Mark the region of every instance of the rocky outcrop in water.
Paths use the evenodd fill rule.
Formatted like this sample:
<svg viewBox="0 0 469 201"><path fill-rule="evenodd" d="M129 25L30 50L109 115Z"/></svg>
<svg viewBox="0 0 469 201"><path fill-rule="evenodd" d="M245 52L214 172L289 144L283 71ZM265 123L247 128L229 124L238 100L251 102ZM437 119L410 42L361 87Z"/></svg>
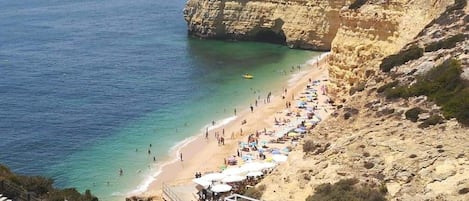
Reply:
<svg viewBox="0 0 469 201"><path fill-rule="evenodd" d="M261 41L288 45L292 48L323 50L329 50L332 41L340 25L339 13L342 8L349 4L350 0L242 0L188 0L184 12L184 17L188 24L188 30L189 34L197 37L210 39L243 40Z"/></svg>

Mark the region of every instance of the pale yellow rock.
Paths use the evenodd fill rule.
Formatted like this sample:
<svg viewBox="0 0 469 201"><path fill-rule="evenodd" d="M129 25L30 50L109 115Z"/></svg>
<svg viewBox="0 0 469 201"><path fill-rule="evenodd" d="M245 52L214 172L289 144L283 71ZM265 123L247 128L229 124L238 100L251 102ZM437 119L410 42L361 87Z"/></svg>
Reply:
<svg viewBox="0 0 469 201"><path fill-rule="evenodd" d="M345 92L355 83L365 80L367 76L375 74L379 69L379 65L384 57L397 52L406 44L410 42L427 24L438 16L444 11L446 7L454 2L453 0L418 0L414 1L402 0L390 0L388 1L372 1L374 4L366 4L357 10L343 10L340 14L341 25L332 43L331 54L328 60L330 76L332 81L329 89L332 93Z"/></svg>
<svg viewBox="0 0 469 201"><path fill-rule="evenodd" d="M335 37L336 32L340 25L339 12L344 6L350 4L351 0L253 0L249 1L245 0L228 0L224 1L204 0L189 0L184 10L184 17L188 24L189 33L204 38L215 38L241 40L267 40L266 36L261 34L262 31L266 31L282 37L275 42L284 44L294 48L325 50L329 50L332 39Z"/></svg>

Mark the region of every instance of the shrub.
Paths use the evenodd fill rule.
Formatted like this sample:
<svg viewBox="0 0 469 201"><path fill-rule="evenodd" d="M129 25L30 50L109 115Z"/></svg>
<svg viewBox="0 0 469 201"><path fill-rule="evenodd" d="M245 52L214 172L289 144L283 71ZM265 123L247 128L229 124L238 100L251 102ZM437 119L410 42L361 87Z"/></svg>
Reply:
<svg viewBox="0 0 469 201"><path fill-rule="evenodd" d="M450 37L443 40L439 40L430 44L429 45L425 47L425 52L431 52L436 51L440 49L450 49L455 47L457 43L465 40L469 37L468 36L464 34L461 33Z"/></svg>
<svg viewBox="0 0 469 201"><path fill-rule="evenodd" d="M377 189L372 188L368 185L364 185L357 187L358 179L344 179L332 185L331 183L322 184L315 188L315 194L307 197L305 201L314 201L319 200L338 201L346 200L363 201L382 201L386 200L385 196L387 192L386 186L382 185Z"/></svg>
<svg viewBox="0 0 469 201"><path fill-rule="evenodd" d="M356 0L356 1L352 3L349 7L349 9L358 9L362 6L368 1L366 0Z"/></svg>
<svg viewBox="0 0 469 201"><path fill-rule="evenodd" d="M260 199L262 196L265 190L265 185L260 185L257 187L247 189L245 193L243 194L246 196L251 197L256 199Z"/></svg>
<svg viewBox="0 0 469 201"><path fill-rule="evenodd" d="M405 97L408 97L408 89L405 87L395 87L397 88L386 90L384 93L385 97L388 99L393 99Z"/></svg>
<svg viewBox="0 0 469 201"><path fill-rule="evenodd" d="M366 169L370 169L374 167L374 163L370 162L364 162L364 166Z"/></svg>
<svg viewBox="0 0 469 201"><path fill-rule="evenodd" d="M426 111L418 107L413 107L415 108L410 109L405 112L405 115L406 119L407 119L413 122L417 122L419 114L420 114Z"/></svg>
<svg viewBox="0 0 469 201"><path fill-rule="evenodd" d="M383 59L382 63L380 65L380 69L384 72L389 72L393 67L401 65L409 61L417 59L423 56L423 49L417 46L418 45L414 45L405 50L393 55L391 55Z"/></svg>
<svg viewBox="0 0 469 201"><path fill-rule="evenodd" d="M463 194L467 194L469 192L469 188L463 188L459 190L458 193L462 195Z"/></svg>
<svg viewBox="0 0 469 201"><path fill-rule="evenodd" d="M430 126L431 125L435 125L443 123L443 118L441 116L437 115L431 115L433 116L429 116L431 117L427 119L422 122L419 126L419 128L426 128Z"/></svg>
<svg viewBox="0 0 469 201"><path fill-rule="evenodd" d="M88 189L84 195L80 194L77 190L73 188L65 189L57 189L53 187L53 180L50 178L38 176L29 176L17 175L10 171L7 167L0 164L0 180L4 179L5 180L18 186L19 189L24 190L24 192L31 192L43 200L52 201L63 201L65 197L69 200L80 201L98 201L98 198L94 197ZM21 191L7 191L2 193L15 200L20 196Z"/></svg>
<svg viewBox="0 0 469 201"><path fill-rule="evenodd" d="M457 10L461 10L464 9L464 8L467 4L467 0L455 0L455 3L452 5L447 7L446 11L444 12L449 12Z"/></svg>
<svg viewBox="0 0 469 201"><path fill-rule="evenodd" d="M377 92L380 93L384 92L389 89L391 89L396 86L397 86L399 82L397 80L392 82L391 82L383 85L377 89Z"/></svg>
<svg viewBox="0 0 469 201"><path fill-rule="evenodd" d="M432 69L426 74L417 78L417 82L410 87L400 86L385 91L386 98L407 98L413 96L418 96L423 95L427 96L430 101L434 101L437 105L441 106L441 109L445 118L455 118L463 125L469 125L469 88L465 82L460 76L462 72L461 64L457 60L449 59L438 66ZM434 119L430 119L427 123L438 120L435 116ZM427 126L426 124L421 126Z"/></svg>
<svg viewBox="0 0 469 201"><path fill-rule="evenodd" d="M364 90L365 88L365 83L363 82L359 82L361 83L358 83L352 87L351 88L349 92L349 95L352 95L356 93L356 92L360 92Z"/></svg>
<svg viewBox="0 0 469 201"><path fill-rule="evenodd" d="M350 112L346 112L345 114L344 112L344 119L347 120L350 118L351 118L352 114Z"/></svg>
<svg viewBox="0 0 469 201"><path fill-rule="evenodd" d="M306 140L304 144L303 145L303 152L307 153L312 152L316 149L316 147L313 141L311 140Z"/></svg>

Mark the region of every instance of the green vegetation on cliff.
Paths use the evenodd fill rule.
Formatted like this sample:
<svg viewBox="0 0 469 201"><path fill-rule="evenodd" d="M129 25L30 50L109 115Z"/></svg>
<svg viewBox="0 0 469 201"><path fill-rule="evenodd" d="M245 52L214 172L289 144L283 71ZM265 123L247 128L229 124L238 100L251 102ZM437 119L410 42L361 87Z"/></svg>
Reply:
<svg viewBox="0 0 469 201"><path fill-rule="evenodd" d="M396 54L388 56L389 57L384 58L380 66L380 69L384 72L389 72L393 67L401 65L409 61L417 59L423 56L424 51L423 50L423 49L415 45L413 45L407 49Z"/></svg>
<svg viewBox="0 0 469 201"><path fill-rule="evenodd" d="M358 185L359 180L355 179L344 179L334 184L326 183L327 184L322 184L315 188L315 194L306 198L306 201L340 201L344 200L363 201L382 201L386 200L385 196L387 192L387 188L383 185L378 189L372 187L368 185Z"/></svg>
<svg viewBox="0 0 469 201"><path fill-rule="evenodd" d="M21 200L26 198L25 194L29 194L33 197L37 197L43 201L61 201L65 200L74 201L99 201L96 197L92 195L90 191L86 189L85 194L80 194L75 188L59 189L53 187L53 181L52 179L40 176L30 176L18 175L10 171L6 166L0 165L0 189L1 193L11 199L16 200Z"/></svg>
<svg viewBox="0 0 469 201"><path fill-rule="evenodd" d="M427 96L429 100L434 102L441 107L442 113L447 119L451 118L455 118L464 125L469 125L469 89L468 85L460 76L462 72L461 64L456 59L449 59L422 76L417 77L417 82L409 87L405 86L399 86L392 88L387 88L384 92L385 96L390 99L397 98L405 98L423 95ZM436 116L426 123L433 125L442 121Z"/></svg>
<svg viewBox="0 0 469 201"><path fill-rule="evenodd" d="M431 52L436 51L442 49L450 49L455 47L458 42L461 42L467 39L468 37L469 36L461 33L460 33L442 40L438 40L438 41L432 43L425 47L425 52Z"/></svg>
<svg viewBox="0 0 469 201"><path fill-rule="evenodd" d="M369 0L357 0L353 2L349 7L349 9L357 9L364 5Z"/></svg>

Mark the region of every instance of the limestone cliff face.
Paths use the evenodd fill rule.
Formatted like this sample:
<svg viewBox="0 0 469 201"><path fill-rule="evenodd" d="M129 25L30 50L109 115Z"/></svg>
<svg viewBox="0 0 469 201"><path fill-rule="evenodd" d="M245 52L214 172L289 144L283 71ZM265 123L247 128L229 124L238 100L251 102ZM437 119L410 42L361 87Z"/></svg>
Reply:
<svg viewBox="0 0 469 201"><path fill-rule="evenodd" d="M250 40L261 41L285 44L293 48L324 50L329 50L331 42L335 36L340 24L339 13L344 6L349 4L350 0L188 0L184 12L184 17L188 24L188 28L189 34L203 38L242 40Z"/></svg>
<svg viewBox="0 0 469 201"><path fill-rule="evenodd" d="M450 48L442 48L432 51L427 51L419 58L398 66L388 73L378 72L371 74L369 78L360 81L364 83L362 90L351 95L343 96L344 100L332 116L319 124L307 138L316 147L316 151L303 152L301 145L290 153L287 163L282 164L262 181L259 185L266 185L261 199L266 201L289 200L303 200L314 193L316 187L324 183L333 183L346 178L358 178L360 182L376 186L383 185L387 188L387 200L469 200L469 129L463 126L453 118L427 127L421 125L433 115L441 115L441 108L424 96L395 99L387 99L378 89L388 83L398 81L403 86L408 86L424 73L450 59L454 59L461 63L463 72L469 72L469 42L467 38L456 43ZM457 34L469 35L469 6L465 5L464 9L455 10L437 17L434 23L428 24L425 29L407 35L405 30L389 37L397 44L376 39L367 41L363 31L352 31L352 27L339 31L342 36L341 43L334 40L333 58L329 59L336 65L358 65L353 70L362 66L367 70L379 64L379 57L398 51L403 45L405 50L410 44L426 47L438 41L444 41ZM414 122L406 118L406 113L413 108L419 108L424 110ZM364 48L352 49L353 44L365 44ZM407 44L401 39L394 39L400 36L407 36ZM348 41L344 38L353 39L361 38L363 41ZM396 30L405 29L396 23ZM371 53L367 53L368 48L374 48ZM356 26L363 30L364 25ZM466 74L461 77L467 80ZM371 41L380 42L375 45ZM360 61L367 65L359 65ZM338 70L346 72L346 68ZM413 27L408 31L415 31ZM375 53L379 56L370 56ZM368 38L373 38L370 33Z"/></svg>
<svg viewBox="0 0 469 201"><path fill-rule="evenodd" d="M369 76L375 74L381 61L384 57L397 52L406 44L413 40L426 25L441 14L447 6L453 4L455 0L417 0L413 1L403 0L369 0L366 4L355 10L349 9L343 10L340 14L341 25L337 32L336 36L332 43L331 55L328 59L331 79L333 82L330 88L331 92L346 91L353 84L364 80Z"/></svg>

